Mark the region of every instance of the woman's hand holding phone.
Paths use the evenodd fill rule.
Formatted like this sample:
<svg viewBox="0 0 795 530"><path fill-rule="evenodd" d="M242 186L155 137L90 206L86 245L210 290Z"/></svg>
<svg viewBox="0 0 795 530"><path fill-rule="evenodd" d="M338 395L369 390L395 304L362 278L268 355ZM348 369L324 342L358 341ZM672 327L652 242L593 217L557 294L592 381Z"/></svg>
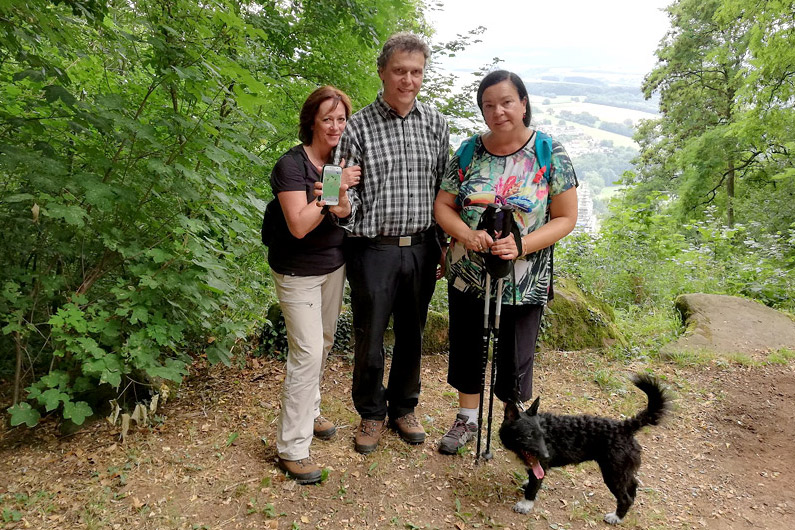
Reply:
<svg viewBox="0 0 795 530"><path fill-rule="evenodd" d="M330 204L329 196L323 192L323 183L329 173L324 171L323 176L323 180L315 182L314 187L314 194L317 198L317 206L321 207L328 206L328 210L341 218L347 217L350 213L350 204L346 192L352 186L359 184L361 176L361 169L359 165L346 167L345 159L342 159L340 166L332 166L337 168L341 168L341 176L338 169L335 171L334 180L331 187L336 188L336 179L339 178L339 190L336 204Z"/></svg>

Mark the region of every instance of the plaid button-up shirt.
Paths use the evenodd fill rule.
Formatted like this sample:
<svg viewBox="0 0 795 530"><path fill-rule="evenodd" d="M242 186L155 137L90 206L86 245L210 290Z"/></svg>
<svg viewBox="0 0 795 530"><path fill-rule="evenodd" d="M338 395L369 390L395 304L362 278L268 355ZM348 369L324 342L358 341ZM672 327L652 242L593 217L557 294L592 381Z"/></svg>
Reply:
<svg viewBox="0 0 795 530"><path fill-rule="evenodd" d="M423 231L434 225L433 210L434 200L447 165L449 154L449 128L443 116L429 105L418 101L406 117L399 116L383 99L381 92L376 100L351 116L337 149L335 159L338 164L343 157L347 166L360 165L362 172L360 184L349 191L352 207L350 222L345 227L354 236L374 237L408 235Z"/></svg>

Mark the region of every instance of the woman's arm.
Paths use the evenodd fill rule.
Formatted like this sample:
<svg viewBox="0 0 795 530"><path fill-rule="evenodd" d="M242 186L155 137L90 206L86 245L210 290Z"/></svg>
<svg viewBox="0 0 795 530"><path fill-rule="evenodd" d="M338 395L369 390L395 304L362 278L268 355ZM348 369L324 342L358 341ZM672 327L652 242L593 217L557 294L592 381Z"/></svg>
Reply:
<svg viewBox="0 0 795 530"><path fill-rule="evenodd" d="M290 233L296 238L301 239L314 229L322 222L324 215L322 209L323 204L314 201L307 203L306 191L285 191L277 194Z"/></svg>
<svg viewBox="0 0 795 530"><path fill-rule="evenodd" d="M460 218L460 210L455 203L455 195L446 191L440 190L437 194L434 205L434 214L437 222L445 232L463 244L467 249L477 251L482 251L490 247L493 241L485 230L473 230Z"/></svg>

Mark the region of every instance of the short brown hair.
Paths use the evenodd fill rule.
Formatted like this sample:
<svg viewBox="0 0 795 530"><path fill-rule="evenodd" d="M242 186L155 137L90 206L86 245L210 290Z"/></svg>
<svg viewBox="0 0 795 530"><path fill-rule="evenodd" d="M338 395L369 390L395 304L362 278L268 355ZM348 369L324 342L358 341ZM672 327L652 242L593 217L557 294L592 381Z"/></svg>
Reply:
<svg viewBox="0 0 795 530"><path fill-rule="evenodd" d="M311 145L313 138L313 131L314 121L321 104L327 100L332 99L335 103L331 110L335 109L340 102L344 105L346 119L350 117L352 110L350 99L344 92L330 85L326 85L317 89L310 94L302 106L299 117L299 138L304 145Z"/></svg>
<svg viewBox="0 0 795 530"><path fill-rule="evenodd" d="M383 71L392 55L397 51L408 52L421 52L424 56L426 64L430 56L430 50L427 44L416 35L408 32L400 32L394 34L387 39L377 60L377 67L379 72Z"/></svg>

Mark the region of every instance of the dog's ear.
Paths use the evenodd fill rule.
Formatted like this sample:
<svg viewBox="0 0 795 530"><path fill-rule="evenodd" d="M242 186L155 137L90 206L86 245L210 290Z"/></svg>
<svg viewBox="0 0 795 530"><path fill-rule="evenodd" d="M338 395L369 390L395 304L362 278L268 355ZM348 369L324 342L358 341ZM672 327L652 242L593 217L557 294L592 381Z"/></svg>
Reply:
<svg viewBox="0 0 795 530"><path fill-rule="evenodd" d="M537 414L540 402L540 396L535 399L531 405L529 410L527 411L527 415L532 416L538 415Z"/></svg>
<svg viewBox="0 0 795 530"><path fill-rule="evenodd" d="M505 407L504 422L511 422L517 420L521 414L517 406L514 402L506 402Z"/></svg>

